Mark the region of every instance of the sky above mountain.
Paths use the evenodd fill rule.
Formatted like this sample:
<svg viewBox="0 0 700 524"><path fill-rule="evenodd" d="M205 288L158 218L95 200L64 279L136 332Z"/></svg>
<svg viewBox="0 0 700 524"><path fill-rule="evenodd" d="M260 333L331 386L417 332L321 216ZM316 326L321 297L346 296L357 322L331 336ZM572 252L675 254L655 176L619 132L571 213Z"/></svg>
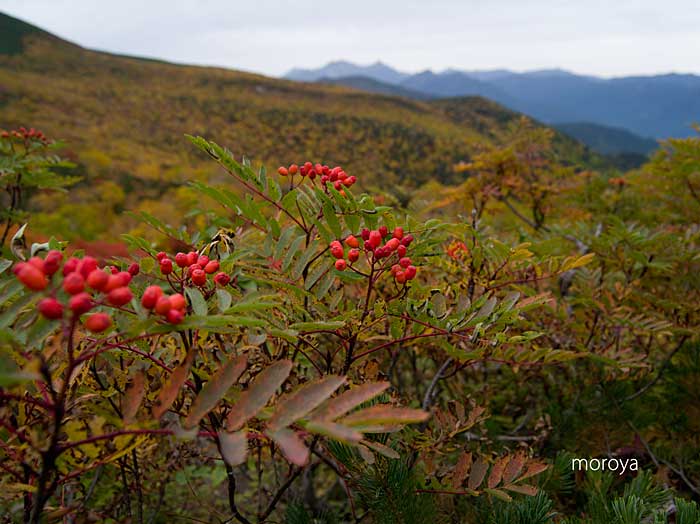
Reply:
<svg viewBox="0 0 700 524"><path fill-rule="evenodd" d="M696 50L700 49L700 11L695 0L528 0L355 0L351 3L332 0L257 0L253 2L222 0L204 0L197 2L174 0L99 2L84 0L0 0L0 10L36 25L83 46L119 53L160 58L177 62L222 66L280 76L293 67L314 67L339 58L366 64L380 59L401 70L415 72L425 69L439 70L451 67L468 70L506 68L518 71L560 67L580 73L607 76L685 72L700 73Z"/></svg>

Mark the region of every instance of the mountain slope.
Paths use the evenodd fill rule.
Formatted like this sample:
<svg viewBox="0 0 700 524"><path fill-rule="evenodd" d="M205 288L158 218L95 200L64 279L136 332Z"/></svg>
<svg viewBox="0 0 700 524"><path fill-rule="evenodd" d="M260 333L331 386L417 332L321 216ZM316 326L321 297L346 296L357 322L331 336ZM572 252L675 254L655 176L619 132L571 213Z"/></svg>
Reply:
<svg viewBox="0 0 700 524"><path fill-rule="evenodd" d="M430 178L448 182L458 179L452 166L469 158L485 144L499 142L518 114L491 104L486 110L480 100L468 99L453 101L467 117L459 122L449 118L441 108L424 101L365 93L341 86L303 84L217 68L193 67L112 55L84 49L36 31L22 37L22 53L0 56L0 88L1 127L32 126L67 142L66 152L77 164L86 181L70 195L35 198L35 205L56 210L45 222L63 237L99 237L106 226L122 233L135 223L130 217L120 215L121 209L146 210L164 218L182 215L182 211L201 205L186 188L186 182L196 178L219 183L229 179L209 161L189 146L183 134L200 134L230 148L237 157L244 155L272 170L279 164L309 160L343 165L366 186L418 185ZM600 159L572 140L562 140L561 155L576 162L600 163Z"/></svg>
<svg viewBox="0 0 700 524"><path fill-rule="evenodd" d="M341 85L373 93L404 97L419 100L427 100L437 98L435 95L409 89L396 84L386 83L367 76L346 76L348 77L330 78L321 78L316 81L319 83L337 85Z"/></svg>
<svg viewBox="0 0 700 524"><path fill-rule="evenodd" d="M625 129L638 135L659 138L693 135L691 124L700 121L700 76L675 74L605 79L575 74L557 69L516 73L506 70L484 71L467 71L448 70L438 73L427 71L411 76L391 69L391 78L400 78L395 83L412 90L439 97L467 96L476 95L483 96L537 119L552 124L575 122L586 122ZM320 70L306 70L307 78L313 78ZM362 75L374 78L371 71L365 71ZM345 63L348 70L353 68L352 64Z"/></svg>
<svg viewBox="0 0 700 524"><path fill-rule="evenodd" d="M634 153L646 156L658 147L658 143L654 140L638 136L623 129L584 122L557 124L555 127L562 132L586 144L594 150L604 154L614 155L624 153Z"/></svg>

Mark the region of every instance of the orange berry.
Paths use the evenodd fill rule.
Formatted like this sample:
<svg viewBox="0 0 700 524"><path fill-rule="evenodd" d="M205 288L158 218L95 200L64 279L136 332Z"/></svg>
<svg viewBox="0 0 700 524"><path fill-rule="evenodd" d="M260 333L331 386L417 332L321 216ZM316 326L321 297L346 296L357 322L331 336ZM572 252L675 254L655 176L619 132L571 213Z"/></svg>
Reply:
<svg viewBox="0 0 700 524"><path fill-rule="evenodd" d="M282 166L281 165L278 169L278 174L282 176L287 176L289 173L288 169Z"/></svg>
<svg viewBox="0 0 700 524"><path fill-rule="evenodd" d="M358 240L355 236L351 235L345 239L345 242L349 247L354 248L358 248L359 246L359 242Z"/></svg>
<svg viewBox="0 0 700 524"><path fill-rule="evenodd" d="M94 289L99 291L103 290L106 286L109 280L110 276L105 271L98 269L94 269L88 276L86 281L89 286Z"/></svg>
<svg viewBox="0 0 700 524"><path fill-rule="evenodd" d="M48 284L48 281L45 274L34 266L26 263L22 265L17 274L17 278L23 285L29 289L36 291L42 290L46 288Z"/></svg>
<svg viewBox="0 0 700 524"><path fill-rule="evenodd" d="M155 312L161 315L166 315L172 308L171 302L169 296L161 296L157 301L155 307Z"/></svg>
<svg viewBox="0 0 700 524"><path fill-rule="evenodd" d="M94 333L100 333L104 331L110 327L112 322L110 316L105 313L99 312L91 315L86 319L85 324L86 328L90 331Z"/></svg>
<svg viewBox="0 0 700 524"><path fill-rule="evenodd" d="M107 299L109 303L115 306L122 306L126 304L132 300L133 296L131 290L127 287L120 287L108 292Z"/></svg>
<svg viewBox="0 0 700 524"><path fill-rule="evenodd" d="M159 286L153 285L146 288L143 294L141 302L142 306L147 309L152 309L155 307L158 300L163 294L163 290Z"/></svg>

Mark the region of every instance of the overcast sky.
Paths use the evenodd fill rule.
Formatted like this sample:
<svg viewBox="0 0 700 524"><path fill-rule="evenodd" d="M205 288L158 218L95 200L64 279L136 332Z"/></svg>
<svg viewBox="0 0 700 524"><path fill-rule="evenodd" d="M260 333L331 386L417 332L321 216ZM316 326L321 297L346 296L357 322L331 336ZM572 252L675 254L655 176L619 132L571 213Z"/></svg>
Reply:
<svg viewBox="0 0 700 524"><path fill-rule="evenodd" d="M86 47L188 63L216 65L280 76L293 67L316 67L339 58L367 64L379 59L397 68L411 72L427 69L487 69L504 68L523 70L559 67L581 73L611 76L673 72L700 72L700 0L288 0L137 0L104 1L96 0L0 0L0 10L28 21Z"/></svg>

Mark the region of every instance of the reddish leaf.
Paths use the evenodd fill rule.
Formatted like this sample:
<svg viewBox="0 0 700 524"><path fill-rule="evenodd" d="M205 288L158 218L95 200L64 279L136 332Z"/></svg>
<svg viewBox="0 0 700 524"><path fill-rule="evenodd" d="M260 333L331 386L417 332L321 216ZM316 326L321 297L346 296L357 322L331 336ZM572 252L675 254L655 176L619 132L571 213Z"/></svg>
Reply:
<svg viewBox="0 0 700 524"><path fill-rule="evenodd" d="M489 488L495 488L501 481L506 464L510 461L508 456L505 456L498 459L495 463L492 468L488 479L487 484Z"/></svg>
<svg viewBox="0 0 700 524"><path fill-rule="evenodd" d="M480 456L473 465L471 469L471 473L468 482L468 487L474 490L478 489L484 479L485 476L488 469L488 465Z"/></svg>
<svg viewBox="0 0 700 524"><path fill-rule="evenodd" d="M459 457L452 476L452 487L456 489L462 486L463 482L467 477L469 473L471 467L472 461L472 456L471 452L464 452Z"/></svg>
<svg viewBox="0 0 700 524"><path fill-rule="evenodd" d="M338 396L330 400L318 409L314 414L314 419L319 420L333 420L343 415L364 402L379 395L390 386L390 382L378 382L376 383L370 383L349 389Z"/></svg>
<svg viewBox="0 0 700 524"><path fill-rule="evenodd" d="M144 382L145 378L143 371L139 370L132 377L126 389L124 400L122 406L122 412L124 424L130 424L134 422L137 413L145 394Z"/></svg>
<svg viewBox="0 0 700 524"><path fill-rule="evenodd" d="M153 409L153 416L158 419L171 407L177 396L180 389L187 379L188 374L195 357L195 351L191 350L187 355L184 361L173 371L160 392Z"/></svg>
<svg viewBox="0 0 700 524"><path fill-rule="evenodd" d="M274 363L261 372L254 380L249 389L242 393L238 400L229 413L227 420L227 427L228 431L235 431L241 428L244 424L258 413L267 403L277 390L287 378L292 368L292 362L288 360L283 360Z"/></svg>
<svg viewBox="0 0 700 524"><path fill-rule="evenodd" d="M362 434L355 430L346 426L327 421L311 421L306 425L306 429L311 432L320 434L342 442L354 444L358 443L362 438Z"/></svg>
<svg viewBox="0 0 700 524"><path fill-rule="evenodd" d="M374 455L369 448L363 445L360 445L358 448L359 453L361 457L366 463L370 464L374 464L375 462L375 457Z"/></svg>
<svg viewBox="0 0 700 524"><path fill-rule="evenodd" d="M370 426L378 426L416 423L426 420L430 415L428 412L416 409L395 407L386 405L376 405L353 413L344 418L341 422L346 425L355 427Z"/></svg>
<svg viewBox="0 0 700 524"><path fill-rule="evenodd" d="M185 428L191 428L197 425L202 418L225 396L231 386L235 383L245 370L247 363L247 355L241 355L232 359L228 362L207 382L198 395L192 405L189 414L184 423Z"/></svg>
<svg viewBox="0 0 700 524"><path fill-rule="evenodd" d="M309 459L310 452L303 439L293 430L286 428L282 428L272 432L268 431L266 434L276 443L288 461L296 465L301 466L306 465Z"/></svg>
<svg viewBox="0 0 700 524"><path fill-rule="evenodd" d="M503 476L503 483L510 483L515 479L522 469L525 463L525 458L520 452L511 458L504 471Z"/></svg>
<svg viewBox="0 0 700 524"><path fill-rule="evenodd" d="M241 431L232 433L222 431L218 434L222 457L229 466L235 466L245 462L248 450L247 445L247 436L245 431Z"/></svg>
<svg viewBox="0 0 700 524"><path fill-rule="evenodd" d="M330 375L316 381L305 385L293 394L280 401L274 414L269 421L268 426L273 432L289 425L298 420L313 410L329 397L333 392L345 382L345 377Z"/></svg>
<svg viewBox="0 0 700 524"><path fill-rule="evenodd" d="M531 462L528 466L525 472L518 480L518 482L537 475L548 469L548 465L538 462Z"/></svg>

